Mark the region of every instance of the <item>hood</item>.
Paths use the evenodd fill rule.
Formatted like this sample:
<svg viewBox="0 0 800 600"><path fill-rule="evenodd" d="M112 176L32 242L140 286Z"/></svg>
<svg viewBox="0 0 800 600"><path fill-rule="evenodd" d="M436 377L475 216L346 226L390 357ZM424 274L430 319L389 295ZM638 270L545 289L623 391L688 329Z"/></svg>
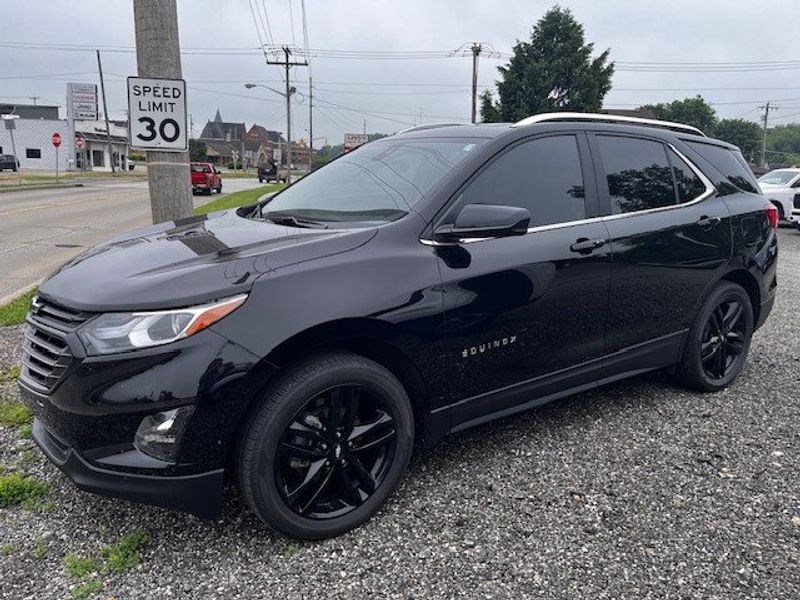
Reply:
<svg viewBox="0 0 800 600"><path fill-rule="evenodd" d="M234 210L165 223L117 237L80 255L64 265L40 287L39 294L68 307L86 311L143 310L188 306L248 291L259 276L294 264L348 251L367 243L375 234L377 229L311 229L290 227L239 217Z"/></svg>

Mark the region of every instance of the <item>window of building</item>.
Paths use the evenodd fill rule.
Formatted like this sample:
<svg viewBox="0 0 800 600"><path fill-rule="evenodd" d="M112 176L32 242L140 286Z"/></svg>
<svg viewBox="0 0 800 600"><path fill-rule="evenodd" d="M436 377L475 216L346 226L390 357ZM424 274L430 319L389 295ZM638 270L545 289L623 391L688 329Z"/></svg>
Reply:
<svg viewBox="0 0 800 600"><path fill-rule="evenodd" d="M104 151L100 150L92 150L92 165L96 167L100 167L104 166Z"/></svg>
<svg viewBox="0 0 800 600"><path fill-rule="evenodd" d="M571 135L560 135L533 140L516 146L498 158L471 182L461 195L454 213L467 204L487 204L512 206L529 209L532 227L580 220L586 218L584 182L576 137Z"/></svg>
<svg viewBox="0 0 800 600"><path fill-rule="evenodd" d="M664 144L654 141L635 138L599 135L597 140L605 169L611 205L612 214L628 213L669 206L677 204L672 172Z"/></svg>
<svg viewBox="0 0 800 600"><path fill-rule="evenodd" d="M31 159L41 159L41 149L35 148L26 148L26 158Z"/></svg>

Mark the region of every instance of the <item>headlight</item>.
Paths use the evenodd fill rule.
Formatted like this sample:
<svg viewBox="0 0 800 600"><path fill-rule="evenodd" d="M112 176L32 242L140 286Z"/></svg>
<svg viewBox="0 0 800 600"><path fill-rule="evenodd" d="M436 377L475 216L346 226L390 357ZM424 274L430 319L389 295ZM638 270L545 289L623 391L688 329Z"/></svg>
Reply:
<svg viewBox="0 0 800 600"><path fill-rule="evenodd" d="M208 327L232 312L244 303L248 295L244 294L213 303L180 309L148 312L118 313L109 313L103 314L89 321L79 329L78 333L89 354L107 354L166 344L192 335Z"/></svg>

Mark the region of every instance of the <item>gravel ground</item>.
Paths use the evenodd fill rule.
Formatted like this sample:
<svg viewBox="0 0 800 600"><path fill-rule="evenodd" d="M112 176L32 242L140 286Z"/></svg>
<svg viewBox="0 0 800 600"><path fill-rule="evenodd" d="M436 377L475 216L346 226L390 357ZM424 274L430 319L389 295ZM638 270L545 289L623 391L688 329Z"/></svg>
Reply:
<svg viewBox="0 0 800 600"><path fill-rule="evenodd" d="M189 516L81 493L41 457L24 451L32 445L10 429L0 430L0 462L50 482L52 510L0 509L0 544L11 544L11 554L0 557L0 598L68 598L75 583L64 570L63 555L73 552L92 554L130 530L145 529L151 536L138 567L119 574L98 574L106 589L94 598L465 598L800 598L800 436L800 325L795 307L800 306L800 234L786 228L780 232L780 292L773 316L755 338L745 373L731 389L715 395L692 394L677 387L665 374L651 374L586 393L451 437L430 451L417 453L405 483L376 519L339 539L296 545L271 533L246 511L233 489L222 519L205 523ZM9 347L19 344L20 330L0 330L0 368L9 365ZM0 396L15 397L14 384L0 384ZM33 557L37 542L47 549L44 558Z"/></svg>

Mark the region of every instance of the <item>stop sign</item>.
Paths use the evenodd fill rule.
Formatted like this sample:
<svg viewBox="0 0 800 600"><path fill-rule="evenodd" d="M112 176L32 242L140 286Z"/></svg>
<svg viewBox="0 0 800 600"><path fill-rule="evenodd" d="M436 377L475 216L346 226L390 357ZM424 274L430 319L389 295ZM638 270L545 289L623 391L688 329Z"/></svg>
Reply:
<svg viewBox="0 0 800 600"><path fill-rule="evenodd" d="M60 146L61 142L61 135L57 132L52 135L52 142L53 146L57 148Z"/></svg>
<svg viewBox="0 0 800 600"><path fill-rule="evenodd" d="M84 138L80 137L76 137L75 142L76 147L80 150L83 146L85 141Z"/></svg>

